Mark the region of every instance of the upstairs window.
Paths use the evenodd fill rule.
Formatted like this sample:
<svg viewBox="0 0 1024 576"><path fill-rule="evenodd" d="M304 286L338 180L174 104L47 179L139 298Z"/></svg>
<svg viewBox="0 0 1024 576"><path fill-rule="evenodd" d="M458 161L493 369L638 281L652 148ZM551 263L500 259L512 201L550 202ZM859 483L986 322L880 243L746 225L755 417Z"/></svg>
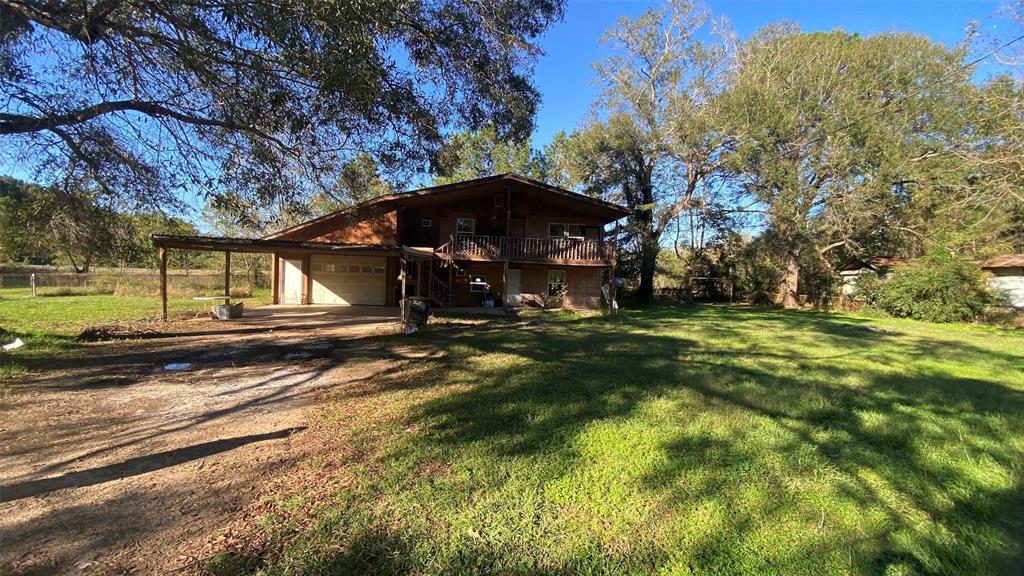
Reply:
<svg viewBox="0 0 1024 576"><path fill-rule="evenodd" d="M475 234L475 220L471 218L458 218L456 222L456 234L460 236L471 236Z"/></svg>
<svg viewBox="0 0 1024 576"><path fill-rule="evenodd" d="M549 223L549 237L554 238L567 238L582 239L585 235L585 226L580 224Z"/></svg>
<svg viewBox="0 0 1024 576"><path fill-rule="evenodd" d="M421 219L421 227L425 228L429 228L432 227L432 220L427 218L423 218L425 219Z"/></svg>

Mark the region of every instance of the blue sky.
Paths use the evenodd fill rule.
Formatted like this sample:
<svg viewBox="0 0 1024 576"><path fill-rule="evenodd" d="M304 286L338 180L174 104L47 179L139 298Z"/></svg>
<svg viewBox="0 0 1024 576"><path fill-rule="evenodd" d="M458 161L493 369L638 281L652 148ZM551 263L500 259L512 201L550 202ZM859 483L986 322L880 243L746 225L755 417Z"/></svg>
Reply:
<svg viewBox="0 0 1024 576"><path fill-rule="evenodd" d="M953 45L962 39L968 22L975 19L986 32L1006 24L993 18L1001 4L997 1L908 0L898 1L848 1L830 0L808 1L730 0L705 0L714 15L727 17L742 40L768 24L786 20L798 23L803 31L819 31L839 29L864 35L889 31L908 31L929 36L933 40ZM550 29L540 42L546 54L539 59L536 69L535 84L544 97L532 143L539 149L560 129L571 130L583 118L599 91L592 63L608 53L599 40L604 31L613 26L619 16L635 16L661 2L586 0L569 0L564 20Z"/></svg>

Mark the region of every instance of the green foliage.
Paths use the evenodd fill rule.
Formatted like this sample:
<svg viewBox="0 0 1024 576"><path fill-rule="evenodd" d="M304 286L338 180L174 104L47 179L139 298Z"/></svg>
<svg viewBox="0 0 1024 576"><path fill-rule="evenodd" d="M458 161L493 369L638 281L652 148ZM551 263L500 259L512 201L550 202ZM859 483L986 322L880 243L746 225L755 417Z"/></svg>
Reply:
<svg viewBox="0 0 1024 576"><path fill-rule="evenodd" d="M896 184L902 182L919 184L930 180L927 164L913 158L928 158L936 139L962 131L962 119L955 112L970 81L970 71L961 69L963 50L951 50L920 35L889 33L865 37L840 32L804 34L789 26L773 26L755 35L738 51L738 71L732 89L722 97L730 132L738 144L729 160L748 195L764 207L771 232L777 239L783 284L779 289L786 305L795 305L801 265L829 247L865 245L902 229L895 215L917 190ZM964 175L950 175L943 174L950 183L962 183ZM935 86L926 91L918 90L923 85ZM898 98L900 106L887 105Z"/></svg>
<svg viewBox="0 0 1024 576"><path fill-rule="evenodd" d="M516 140L503 140L494 125L488 125L478 131L457 133L451 136L440 155L436 169L435 184L446 184L511 172L539 180L545 180L544 163L543 155L532 148L530 139Z"/></svg>
<svg viewBox="0 0 1024 576"><path fill-rule="evenodd" d="M894 317L911 318L933 322L956 322L973 320L989 306L995 303L996 299L987 286L981 270L976 265L957 258L947 252L940 251L893 270L885 280L880 280L873 274L862 275L857 281L857 297L870 305Z"/></svg>
<svg viewBox="0 0 1024 576"><path fill-rule="evenodd" d="M198 230L185 220L156 212L121 212L99 203L99 199L85 192L73 192L31 184L8 178L0 178L0 262L70 265L77 272L86 272L95 265L123 268L134 267L157 267L157 257L150 238L151 234L171 234L194 235ZM210 254L184 251L171 251L170 266L178 268L196 268L209 263Z"/></svg>
<svg viewBox="0 0 1024 576"><path fill-rule="evenodd" d="M532 63L539 51L533 42L563 14L562 0L500 0L484 3L449 0L387 0L258 2L239 0L170 3L160 0L142 0L129 3L70 3L55 11L33 3L5 2L0 5L0 83L9 97L0 106L0 135L4 151L29 151L27 169L36 169L54 182L89 180L110 196L151 207L179 206L196 191L214 196L230 189L260 203L279 198L299 198L330 185L332 172L357 151L367 152L397 171L435 158L446 130L457 128L475 130L492 121L503 139L529 135L540 96L531 84Z"/></svg>
<svg viewBox="0 0 1024 576"><path fill-rule="evenodd" d="M613 52L595 65L603 89L592 118L574 133L575 144L570 157L581 186L588 194L617 201L631 209L626 241L632 253L623 258L624 267L635 270L640 280L635 297L642 302L652 298L657 257L665 230L685 208L704 204L706 195L723 167L722 156L728 146L724 135L718 128L716 98L726 87L727 41L716 33L722 31L703 4L687 0L671 0L658 9L650 8L635 18L622 17L601 39Z"/></svg>

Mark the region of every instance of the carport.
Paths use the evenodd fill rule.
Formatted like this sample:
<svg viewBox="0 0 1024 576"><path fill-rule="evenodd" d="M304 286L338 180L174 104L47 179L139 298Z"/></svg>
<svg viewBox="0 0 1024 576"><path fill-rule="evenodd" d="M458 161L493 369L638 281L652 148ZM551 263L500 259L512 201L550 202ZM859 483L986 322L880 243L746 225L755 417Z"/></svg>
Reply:
<svg viewBox="0 0 1024 576"><path fill-rule="evenodd" d="M358 274L365 274L367 284L375 288L379 285L384 292L380 304L387 304L387 288L391 283L389 279L397 273L391 264L402 251L398 246L390 246L285 240L154 234L150 238L158 251L160 266L160 294L163 320L168 320L168 290L167 275L168 249L224 252L224 296L230 297L231 254L235 252L272 254L273 258L272 271L273 304L281 304L282 266L293 267L299 276L295 304L309 304L314 302L314 265L324 278L316 284L322 294L336 294L331 290L339 290L346 294L359 292L360 286L353 283L352 278L359 278ZM329 256L345 256L334 260L345 263L345 271L340 271Z"/></svg>

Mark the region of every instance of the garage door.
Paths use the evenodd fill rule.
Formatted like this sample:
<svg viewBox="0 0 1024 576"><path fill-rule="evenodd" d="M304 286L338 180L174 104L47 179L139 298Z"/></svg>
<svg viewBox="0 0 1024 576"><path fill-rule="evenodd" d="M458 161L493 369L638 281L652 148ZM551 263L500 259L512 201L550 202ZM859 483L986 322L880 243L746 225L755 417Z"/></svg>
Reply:
<svg viewBox="0 0 1024 576"><path fill-rule="evenodd" d="M386 265L384 257L335 256L313 255L310 261L312 284L312 302L316 304L376 305L385 305L385 293Z"/></svg>

